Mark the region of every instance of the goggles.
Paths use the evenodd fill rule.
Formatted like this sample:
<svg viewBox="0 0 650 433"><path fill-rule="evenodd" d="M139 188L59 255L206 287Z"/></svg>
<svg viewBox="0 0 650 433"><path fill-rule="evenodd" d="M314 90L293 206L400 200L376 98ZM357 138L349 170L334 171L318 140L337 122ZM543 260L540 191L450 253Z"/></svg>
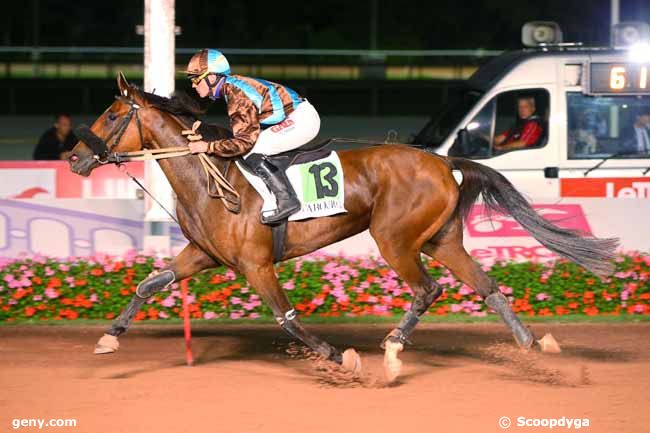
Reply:
<svg viewBox="0 0 650 433"><path fill-rule="evenodd" d="M205 78L210 72L208 71L205 72L199 75L194 75L188 76L188 77L194 86L195 85L199 84L201 80Z"/></svg>

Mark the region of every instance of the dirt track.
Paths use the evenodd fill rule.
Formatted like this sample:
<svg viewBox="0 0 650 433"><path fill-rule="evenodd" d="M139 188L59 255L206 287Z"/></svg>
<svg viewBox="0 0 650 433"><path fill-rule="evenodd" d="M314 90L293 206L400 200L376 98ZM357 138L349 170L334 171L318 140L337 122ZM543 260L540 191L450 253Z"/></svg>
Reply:
<svg viewBox="0 0 650 433"><path fill-rule="evenodd" d="M331 379L314 361L292 358L286 352L290 340L274 325L203 325L194 329L194 350L197 366L185 367L181 326L137 326L121 340L122 347L115 355L92 355L93 345L104 329L99 327L0 327L0 431L115 432L135 433L230 432L351 432L499 432L498 419L508 415L514 424L507 431L574 431L558 427L515 427L517 417L540 418L589 418L588 432L650 432L650 323L630 324L535 324L531 326L538 335L550 330L565 350L559 355L524 355L517 351L501 324L421 324L413 338L415 345L401 354L405 365L401 380L389 387L382 382L380 341L389 325L312 325L308 327L340 348L354 347L361 352L365 372L360 380L347 382L341 378ZM14 418L76 418L77 428L12 429Z"/></svg>

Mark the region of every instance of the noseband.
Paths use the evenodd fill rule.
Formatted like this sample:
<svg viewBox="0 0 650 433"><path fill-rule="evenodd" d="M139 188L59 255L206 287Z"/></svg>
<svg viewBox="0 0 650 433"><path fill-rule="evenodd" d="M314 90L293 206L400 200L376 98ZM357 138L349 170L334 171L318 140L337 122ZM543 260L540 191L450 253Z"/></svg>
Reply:
<svg viewBox="0 0 650 433"><path fill-rule="evenodd" d="M94 134L87 125L81 125L75 129L75 135L92 149L93 153L93 158L100 164L114 163L118 164L130 160L127 156L128 152L121 153L112 151L119 144L131 121L135 117L141 149L144 147L144 141L141 122L139 116L138 111L141 107L132 99L121 96L116 96L117 99L129 105L129 111L122 119L119 125L111 131L110 135L103 139ZM112 144L107 145L108 141Z"/></svg>

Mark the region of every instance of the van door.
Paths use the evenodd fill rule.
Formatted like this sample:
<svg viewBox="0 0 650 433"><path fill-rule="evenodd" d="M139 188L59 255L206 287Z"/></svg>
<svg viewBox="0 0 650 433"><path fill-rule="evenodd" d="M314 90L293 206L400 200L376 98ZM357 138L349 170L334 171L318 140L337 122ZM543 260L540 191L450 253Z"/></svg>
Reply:
<svg viewBox="0 0 650 433"><path fill-rule="evenodd" d="M559 183L557 172L559 165L559 157L557 129L550 121L550 113L557 111L555 98L551 97L556 86L550 85L503 90L488 101L474 117L464 126L462 142L457 138L447 154L475 159L499 171L515 184L518 189L527 194L539 197L559 197Z"/></svg>

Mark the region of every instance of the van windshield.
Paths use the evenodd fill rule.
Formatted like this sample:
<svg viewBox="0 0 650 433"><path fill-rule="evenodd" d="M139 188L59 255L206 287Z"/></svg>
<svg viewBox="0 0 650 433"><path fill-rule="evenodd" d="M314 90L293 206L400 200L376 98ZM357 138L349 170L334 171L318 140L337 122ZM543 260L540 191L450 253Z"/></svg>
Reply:
<svg viewBox="0 0 650 433"><path fill-rule="evenodd" d="M620 95L592 97L576 92L568 92L567 97L568 131L568 159L634 158L650 158L650 95L638 96L626 96Z"/></svg>
<svg viewBox="0 0 650 433"><path fill-rule="evenodd" d="M442 145L445 140L459 124L469 111L474 107L481 97L483 93L475 90L466 90L448 103L442 111L437 116L433 117L417 135L413 139L412 144L419 146L436 148Z"/></svg>

